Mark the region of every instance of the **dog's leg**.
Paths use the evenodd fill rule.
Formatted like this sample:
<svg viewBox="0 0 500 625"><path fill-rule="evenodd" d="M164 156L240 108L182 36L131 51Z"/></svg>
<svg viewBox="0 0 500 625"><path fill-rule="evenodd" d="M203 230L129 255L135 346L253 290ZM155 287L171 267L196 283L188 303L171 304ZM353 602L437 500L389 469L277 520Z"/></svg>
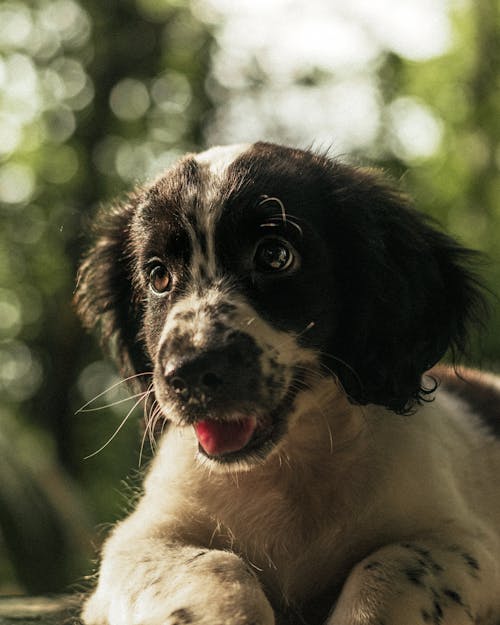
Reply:
<svg viewBox="0 0 500 625"><path fill-rule="evenodd" d="M233 553L208 549L180 543L174 537L176 532L162 529L136 535L127 526L128 520L119 526L105 545L97 588L84 605L82 620L89 625L274 625L273 611L257 579L246 563Z"/></svg>
<svg viewBox="0 0 500 625"><path fill-rule="evenodd" d="M440 625L452 625L497 624L492 611L499 610L498 587L499 567L483 546L479 547L472 541L451 540L445 544L417 540L390 545L380 549L361 562L353 569L346 582L336 605L327 621L327 625Z"/></svg>

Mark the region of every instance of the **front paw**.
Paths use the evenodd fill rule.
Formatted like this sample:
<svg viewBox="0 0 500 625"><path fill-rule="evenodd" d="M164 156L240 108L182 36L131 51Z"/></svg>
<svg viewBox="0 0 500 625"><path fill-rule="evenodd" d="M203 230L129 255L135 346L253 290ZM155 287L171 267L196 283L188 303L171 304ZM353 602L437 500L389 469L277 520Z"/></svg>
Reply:
<svg viewBox="0 0 500 625"><path fill-rule="evenodd" d="M233 554L222 552L209 551L172 571L156 571L156 575L129 575L126 580L117 573L117 577L101 579L95 592L85 603L82 613L82 620L87 625L275 625L274 613L257 579L242 560Z"/></svg>
<svg viewBox="0 0 500 625"><path fill-rule="evenodd" d="M478 590L488 586L478 584L480 563L469 549L432 543L407 541L383 547L355 566L346 581L336 605L327 622L328 625L422 625L426 623L437 625L469 625L473 623L486 622L480 614L481 603L478 599Z"/></svg>

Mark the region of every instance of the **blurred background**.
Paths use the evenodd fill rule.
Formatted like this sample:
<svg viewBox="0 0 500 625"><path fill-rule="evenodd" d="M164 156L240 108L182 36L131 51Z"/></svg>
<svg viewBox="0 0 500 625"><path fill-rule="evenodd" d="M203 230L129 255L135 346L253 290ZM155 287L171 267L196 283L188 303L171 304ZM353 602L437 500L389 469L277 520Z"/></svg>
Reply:
<svg viewBox="0 0 500 625"><path fill-rule="evenodd" d="M180 154L214 144L265 139L329 151L349 161L382 167L416 198L416 203L462 241L489 254L483 271L492 292L500 292L500 4L493 0L268 0L3 0L0 9L0 593L64 591L91 571L91 558L107 526L125 512L139 474L140 410L119 385L89 405L88 409L115 403L111 408L76 411L118 381L112 366L101 358L95 339L83 333L71 305L77 262L85 247L85 227L98 206L170 165ZM476 355L481 365L497 368L500 360L500 306L494 300L492 317Z"/></svg>

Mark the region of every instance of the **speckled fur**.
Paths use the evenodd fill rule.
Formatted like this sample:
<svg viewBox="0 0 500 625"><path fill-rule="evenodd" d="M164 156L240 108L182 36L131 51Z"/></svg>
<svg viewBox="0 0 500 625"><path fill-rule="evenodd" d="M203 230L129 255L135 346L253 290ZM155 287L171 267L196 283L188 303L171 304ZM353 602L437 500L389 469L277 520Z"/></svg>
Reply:
<svg viewBox="0 0 500 625"><path fill-rule="evenodd" d="M480 299L475 281L462 263L464 251L396 206L401 201L368 175L346 171L332 196L360 206L369 201L382 206L381 219L387 219L390 204L399 216L391 225L358 226L378 237L394 237L392 245L373 245L373 258L405 244L404 232L398 240L397 229L420 234L429 246L423 252L409 242L406 262L368 260L359 274L341 274L339 262L347 262L344 252L329 264L326 217L310 250L304 249L296 279L309 287L311 317L300 317L300 293L286 312L268 289L276 310L266 310L262 299L252 298L258 276L243 289L244 270L225 258L218 227L233 196L238 207L261 175L264 182L254 195L284 197L287 210L302 187L287 199L285 185L280 196L273 179L300 163L294 179L323 168L328 179L328 160L263 144L213 150L189 159L130 200L114 218L127 242L108 223L82 266L77 302L87 326L100 319L105 344L113 338L124 374L154 369L155 399L169 423L144 483L144 492L134 512L115 527L104 545L97 586L86 602L81 616L86 625L261 625L307 623L311 625L497 625L500 618L500 441L492 424L500 412L500 379L464 370L460 378L443 366L425 374L450 344L461 347L466 322ZM201 453L186 410L165 390L164 379L186 353L201 353L235 333L244 333L252 348L248 360L249 374L258 378L253 409L264 422L294 387L279 435L266 450L225 463ZM148 295L140 267L148 244L160 255L162 237L168 238L176 252L178 295L159 298ZM377 263L405 287L379 296L369 275ZM355 290L359 309L371 302L367 314L350 305L344 313L336 300ZM163 232L158 212L171 204L178 211L171 227ZM298 275L318 258L317 284ZM416 275L409 265L412 258L423 277L418 292L412 291ZM384 342L370 333L372 328L391 329ZM262 160L278 170L265 174L258 169ZM299 215L301 235L307 236L306 218ZM422 400L437 378L442 386ZM192 219L180 229L184 209ZM335 278L332 292L325 284L331 273ZM325 361L325 351L340 355ZM368 195L355 199L364 185ZM225 237L236 228L234 224L223 231Z"/></svg>

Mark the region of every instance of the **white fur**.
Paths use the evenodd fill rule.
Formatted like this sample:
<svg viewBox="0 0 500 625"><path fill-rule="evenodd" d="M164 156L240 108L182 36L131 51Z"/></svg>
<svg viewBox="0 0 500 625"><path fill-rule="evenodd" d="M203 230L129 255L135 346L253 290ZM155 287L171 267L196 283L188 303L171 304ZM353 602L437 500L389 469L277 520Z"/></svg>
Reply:
<svg viewBox="0 0 500 625"><path fill-rule="evenodd" d="M217 263L214 242L215 227L220 216L220 205L213 200L217 193L222 179L231 163L249 148L249 144L239 144L227 146L217 146L195 156L195 161L205 169L205 187L204 202L197 207L196 220L198 228L206 233L207 243L207 252L203 254L194 231L190 231L193 248L192 275L199 284L200 280L201 267L210 278L215 278L217 274Z"/></svg>
<svg viewBox="0 0 500 625"><path fill-rule="evenodd" d="M294 426L278 452L245 474L215 473L195 461L197 445L193 430L172 428L162 442L145 484L145 492L135 512L115 529L106 546L98 589L84 611L84 622L117 625L166 623L172 611L202 602L202 623L250 623L259 612L266 616L255 622L270 623L269 608L249 575L249 592L232 596L227 587L244 583L248 561L276 603L298 601L333 584L349 569L353 570L328 624L337 625L388 623L394 625L422 623L419 609L413 614L411 604L427 605L432 599L400 575L405 553L396 543L409 540L426 546L446 572L434 584L453 587L464 597L477 623L494 623L500 612L500 539L500 498L491 474L500 474L500 443L475 426L444 392L410 418L398 416L378 407L352 407L333 384L325 381L302 398L294 419ZM231 561L231 582L213 578L212 562L196 571L182 571L182 565L195 546L210 549L225 568L229 550L243 559ZM385 585L367 581L362 561L374 552L373 559L384 559L392 572ZM472 552L481 563L480 580L473 578L451 548L458 544L464 552ZM469 624L464 611L451 602L443 624L456 625ZM248 614L238 620L218 620L236 607ZM170 582L177 560L180 568L174 577L174 593ZM150 596L153 578L160 598ZM151 561L151 571L143 571L143 561Z"/></svg>
<svg viewBox="0 0 500 625"><path fill-rule="evenodd" d="M252 144L233 144L235 145L220 146L216 146L196 155L196 161L201 165L205 166L214 177L222 178L228 167L237 157L245 152Z"/></svg>

